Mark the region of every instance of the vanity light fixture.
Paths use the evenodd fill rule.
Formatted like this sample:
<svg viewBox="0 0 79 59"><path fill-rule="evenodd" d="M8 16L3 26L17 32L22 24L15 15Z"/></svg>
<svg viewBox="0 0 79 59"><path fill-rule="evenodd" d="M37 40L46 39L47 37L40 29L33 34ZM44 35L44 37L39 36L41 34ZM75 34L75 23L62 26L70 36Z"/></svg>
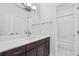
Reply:
<svg viewBox="0 0 79 59"><path fill-rule="evenodd" d="M30 12L31 13L35 14L35 13L37 10L36 6L30 3L18 3L18 6L24 9L29 12L28 15L29 15L28 19L32 19L31 18ZM31 33L29 30L29 20L27 22L28 26L27 24L27 32L24 33L26 33L28 37L32 34Z"/></svg>
<svg viewBox="0 0 79 59"><path fill-rule="evenodd" d="M18 3L18 6L28 11L28 12L35 11L37 10L36 6L32 5L34 4L28 3Z"/></svg>

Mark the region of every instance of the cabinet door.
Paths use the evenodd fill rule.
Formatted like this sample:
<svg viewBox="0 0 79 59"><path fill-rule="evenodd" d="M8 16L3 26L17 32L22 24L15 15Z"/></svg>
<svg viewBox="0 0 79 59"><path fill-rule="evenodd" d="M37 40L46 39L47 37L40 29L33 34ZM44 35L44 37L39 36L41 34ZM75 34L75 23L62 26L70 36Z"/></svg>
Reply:
<svg viewBox="0 0 79 59"><path fill-rule="evenodd" d="M31 50L26 52L26 55L29 56L36 56L37 52L37 48L35 48Z"/></svg>
<svg viewBox="0 0 79 59"><path fill-rule="evenodd" d="M1 52L3 53L0 53L0 56L5 56L5 52Z"/></svg>
<svg viewBox="0 0 79 59"><path fill-rule="evenodd" d="M25 46L20 46L22 47L19 47L9 50L5 52L6 56L20 56L25 54Z"/></svg>
<svg viewBox="0 0 79 59"><path fill-rule="evenodd" d="M45 46L44 50L45 48L45 56L48 56L49 54L50 49L49 48L49 44L50 43L46 42L44 48Z"/></svg>
<svg viewBox="0 0 79 59"><path fill-rule="evenodd" d="M15 34L24 34L25 32L25 19L23 17L17 16L15 18Z"/></svg>
<svg viewBox="0 0 79 59"><path fill-rule="evenodd" d="M37 50L37 56L44 56L44 44L43 44L39 46Z"/></svg>

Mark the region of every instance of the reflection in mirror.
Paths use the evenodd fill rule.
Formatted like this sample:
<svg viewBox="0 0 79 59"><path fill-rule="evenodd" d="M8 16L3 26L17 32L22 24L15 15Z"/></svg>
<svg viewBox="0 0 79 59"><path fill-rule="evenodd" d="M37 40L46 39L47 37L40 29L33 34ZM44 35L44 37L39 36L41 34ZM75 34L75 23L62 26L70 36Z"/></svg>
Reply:
<svg viewBox="0 0 79 59"><path fill-rule="evenodd" d="M24 35L26 35L28 33L33 33L31 34L36 33L38 33L36 34L40 33L41 27L40 29L40 25L36 25L34 26L31 24L40 24L40 4L38 3L30 3L32 4L28 3L24 3L25 5L26 7L26 5L30 7L31 9L31 11L30 12L26 11L24 6L23 6L18 3L0 3L0 36L8 36L21 35L19 34Z"/></svg>

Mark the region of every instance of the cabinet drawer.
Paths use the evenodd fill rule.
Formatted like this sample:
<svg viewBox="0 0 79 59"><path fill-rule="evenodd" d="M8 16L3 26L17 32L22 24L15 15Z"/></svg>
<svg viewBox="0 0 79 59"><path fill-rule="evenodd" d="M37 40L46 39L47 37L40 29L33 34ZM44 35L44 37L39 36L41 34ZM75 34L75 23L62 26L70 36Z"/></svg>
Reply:
<svg viewBox="0 0 79 59"><path fill-rule="evenodd" d="M44 43L45 41L45 39L43 39L38 41L37 41L27 45L26 47L27 51L32 49Z"/></svg>
<svg viewBox="0 0 79 59"><path fill-rule="evenodd" d="M37 56L44 56L45 51L44 53L45 44L43 44L39 46L37 50Z"/></svg>
<svg viewBox="0 0 79 59"><path fill-rule="evenodd" d="M26 53L27 56L36 56L37 54L37 48L35 48L31 50Z"/></svg>
<svg viewBox="0 0 79 59"><path fill-rule="evenodd" d="M24 54L25 54L25 46L22 46L17 48L7 51L6 50L6 55L9 56L18 56Z"/></svg>

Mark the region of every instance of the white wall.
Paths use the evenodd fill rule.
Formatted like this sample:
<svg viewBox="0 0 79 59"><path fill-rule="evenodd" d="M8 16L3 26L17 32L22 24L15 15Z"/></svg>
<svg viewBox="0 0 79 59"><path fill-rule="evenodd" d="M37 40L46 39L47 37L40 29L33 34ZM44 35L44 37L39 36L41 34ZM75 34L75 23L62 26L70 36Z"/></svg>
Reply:
<svg viewBox="0 0 79 59"><path fill-rule="evenodd" d="M36 35L41 34L40 21L40 3L31 3L36 6L37 10L34 12L30 14L31 16L31 18L30 23L31 25L30 28L31 26L30 30L34 36L34 33Z"/></svg>
<svg viewBox="0 0 79 59"><path fill-rule="evenodd" d="M41 23L51 22L52 20L52 24L48 23L48 24L41 25L41 33L44 34L51 34L50 47L50 54L51 56L57 54L55 53L56 49L56 44L55 46L56 42L55 44L57 38L56 35L56 17L55 19L56 15L56 4L52 3L41 3L40 6L40 13L41 19Z"/></svg>

